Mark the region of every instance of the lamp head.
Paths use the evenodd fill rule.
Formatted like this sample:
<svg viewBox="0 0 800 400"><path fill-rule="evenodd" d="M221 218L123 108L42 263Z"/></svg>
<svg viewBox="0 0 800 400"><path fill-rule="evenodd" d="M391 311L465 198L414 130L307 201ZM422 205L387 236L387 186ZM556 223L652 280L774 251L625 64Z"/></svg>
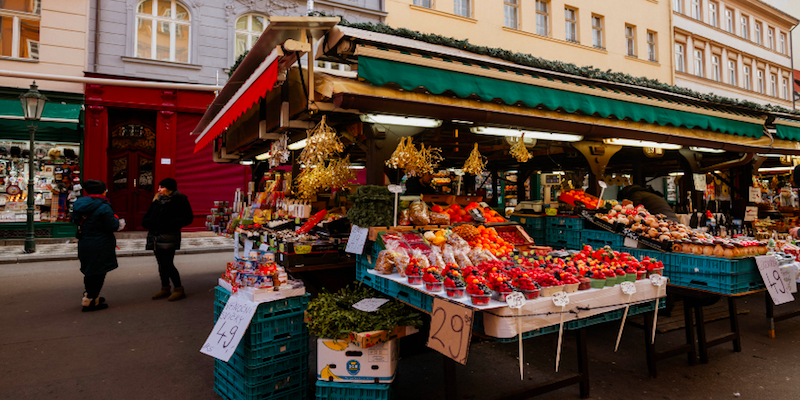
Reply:
<svg viewBox="0 0 800 400"><path fill-rule="evenodd" d="M38 91L38 88L34 81L31 85L29 91L19 96L23 108L25 120L29 122L33 121L38 122L41 118L44 106L48 100L46 96Z"/></svg>

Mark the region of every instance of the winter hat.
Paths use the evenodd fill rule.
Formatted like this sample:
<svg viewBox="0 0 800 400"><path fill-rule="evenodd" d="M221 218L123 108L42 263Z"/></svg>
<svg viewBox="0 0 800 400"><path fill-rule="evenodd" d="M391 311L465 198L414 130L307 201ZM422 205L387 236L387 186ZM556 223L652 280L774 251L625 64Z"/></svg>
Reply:
<svg viewBox="0 0 800 400"><path fill-rule="evenodd" d="M161 186L171 191L173 191L177 190L177 183L175 179L171 178L166 178L159 182L159 186Z"/></svg>
<svg viewBox="0 0 800 400"><path fill-rule="evenodd" d="M102 195L106 190L106 185L104 182L97 180L87 180L82 183L83 189L89 194L93 194Z"/></svg>

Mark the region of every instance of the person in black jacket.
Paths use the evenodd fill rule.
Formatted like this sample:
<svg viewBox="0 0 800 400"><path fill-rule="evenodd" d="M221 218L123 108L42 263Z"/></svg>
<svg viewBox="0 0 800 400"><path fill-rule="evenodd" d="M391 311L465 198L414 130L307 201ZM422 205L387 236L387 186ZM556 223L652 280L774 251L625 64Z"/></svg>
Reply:
<svg viewBox="0 0 800 400"><path fill-rule="evenodd" d="M82 302L82 312L103 310L108 307L104 298L99 296L107 273L117 268L118 264L115 251L116 243L114 232L124 228L125 221L117 218L105 194L107 192L105 183L98 180L87 180L81 185L88 195L80 198L73 205L72 221L78 225L78 256L81 265L80 269L84 276L85 293Z"/></svg>
<svg viewBox="0 0 800 400"><path fill-rule="evenodd" d="M177 182L171 178L166 178L159 183L159 189L142 221L142 225L149 230L147 241L147 250L153 250L158 264L162 289L152 297L153 300L168 298L168 301L177 301L186 297L184 289L181 282L179 273L174 264L174 258L176 250L180 249L181 235L180 230L193 222L193 213L188 198L177 190ZM170 292L170 280L174 286L174 293Z"/></svg>

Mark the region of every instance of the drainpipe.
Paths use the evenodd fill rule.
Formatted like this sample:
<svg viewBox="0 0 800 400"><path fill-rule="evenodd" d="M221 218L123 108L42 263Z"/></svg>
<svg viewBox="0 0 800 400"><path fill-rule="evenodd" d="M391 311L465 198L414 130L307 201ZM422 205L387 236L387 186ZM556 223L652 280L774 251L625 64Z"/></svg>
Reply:
<svg viewBox="0 0 800 400"><path fill-rule="evenodd" d="M799 25L795 25L790 29L789 42L789 46L791 61L791 66L792 70L790 75L791 81L791 87L792 97L793 109L797 109L796 105L795 92L794 88L795 86L795 76L794 72L795 70L794 62L793 45L793 31Z"/></svg>
<svg viewBox="0 0 800 400"><path fill-rule="evenodd" d="M93 67L92 71L96 73L98 68L98 62L99 58L98 54L99 48L99 28L100 4L100 0L95 0L95 15L94 38L93 61Z"/></svg>

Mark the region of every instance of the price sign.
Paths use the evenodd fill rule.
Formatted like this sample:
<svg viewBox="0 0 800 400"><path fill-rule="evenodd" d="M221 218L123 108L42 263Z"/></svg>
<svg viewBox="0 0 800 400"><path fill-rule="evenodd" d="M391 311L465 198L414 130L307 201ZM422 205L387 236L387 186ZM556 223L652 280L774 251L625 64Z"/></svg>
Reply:
<svg viewBox="0 0 800 400"><path fill-rule="evenodd" d="M569 304L569 297L567 293L562 291L563 292L557 292L552 294L552 299L554 303L557 307L563 307Z"/></svg>
<svg viewBox="0 0 800 400"><path fill-rule="evenodd" d="M462 365L466 365L473 324L473 309L436 297L433 303L431 318L431 327L427 346L454 360Z"/></svg>
<svg viewBox="0 0 800 400"><path fill-rule="evenodd" d="M758 216L758 207L756 206L747 206L745 212L744 221L748 222L756 220Z"/></svg>
<svg viewBox="0 0 800 400"><path fill-rule="evenodd" d="M247 239L245 239L244 246L244 257L250 257L250 252L252 249L254 245L254 244L253 240Z"/></svg>
<svg viewBox="0 0 800 400"><path fill-rule="evenodd" d="M797 265L789 265L780 268L782 278L785 284L789 289L791 293L797 293Z"/></svg>
<svg viewBox="0 0 800 400"><path fill-rule="evenodd" d="M793 301L794 297L790 292L790 288L786 286L783 280L782 275L779 269L777 259L773 256L769 255L765 256L756 257L756 261L759 270L774 304L778 305Z"/></svg>
<svg viewBox="0 0 800 400"><path fill-rule="evenodd" d="M369 228L362 228L355 225L352 225L350 238L349 237L345 251L349 253L361 255L368 237Z"/></svg>
<svg viewBox="0 0 800 400"><path fill-rule="evenodd" d="M239 232L235 232L234 235L234 256L235 258L239 258L239 248L240 244L239 241L239 237L240 233Z"/></svg>
<svg viewBox="0 0 800 400"><path fill-rule="evenodd" d="M269 251L269 248L267 244L263 243L259 246L259 250L264 252Z"/></svg>
<svg viewBox="0 0 800 400"><path fill-rule="evenodd" d="M658 274L653 274L651 275L650 276L650 280L653 285L659 287L657 286L662 286L665 282L665 281L664 277Z"/></svg>
<svg viewBox="0 0 800 400"><path fill-rule="evenodd" d="M636 293L636 287L634 283L633 282L629 282L625 281L627 282L622 282L620 285L623 293L627 295L631 295Z"/></svg>
<svg viewBox="0 0 800 400"><path fill-rule="evenodd" d="M624 237L624 241L623 244L625 247L632 248L638 248L639 243L638 240L628 237Z"/></svg>
<svg viewBox="0 0 800 400"><path fill-rule="evenodd" d="M693 178L694 186L696 191L705 192L707 189L706 179L706 175L704 174L693 174Z"/></svg>
<svg viewBox="0 0 800 400"><path fill-rule="evenodd" d="M389 299L377 298L368 298L360 301L352 305L352 307L358 310L366 312L373 312L377 311L380 307L389 301Z"/></svg>
<svg viewBox="0 0 800 400"><path fill-rule="evenodd" d="M395 185L393 184L388 186L388 190L391 191L389 192L395 194L402 193L402 186L400 185Z"/></svg>
<svg viewBox="0 0 800 400"><path fill-rule="evenodd" d="M524 306L526 302L525 296L519 292L514 292L506 296L506 301L510 308L514 309L518 309Z"/></svg>
<svg viewBox="0 0 800 400"><path fill-rule="evenodd" d="M211 333L200 350L200 352L221 360L227 362L233 354L247 329L257 308L258 304L251 301L244 295L234 293L229 299L225 307L219 317Z"/></svg>
<svg viewBox="0 0 800 400"><path fill-rule="evenodd" d="M749 187L749 200L750 202L759 203L762 201L761 196L761 189L757 187Z"/></svg>

